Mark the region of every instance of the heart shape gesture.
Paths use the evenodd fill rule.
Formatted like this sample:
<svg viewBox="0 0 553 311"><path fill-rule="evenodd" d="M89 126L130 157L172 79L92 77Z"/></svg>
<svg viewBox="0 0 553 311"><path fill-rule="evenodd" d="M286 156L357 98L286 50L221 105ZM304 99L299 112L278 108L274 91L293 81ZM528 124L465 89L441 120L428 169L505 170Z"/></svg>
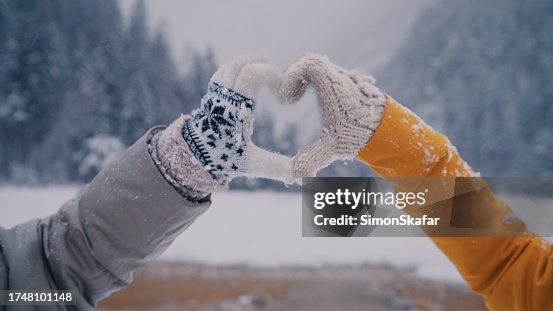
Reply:
<svg viewBox="0 0 553 311"><path fill-rule="evenodd" d="M192 112L190 118L181 118L174 127L182 128L182 136L193 155L211 178L205 178L207 186L201 190L207 190L226 185L235 176L261 177L275 179L291 184L306 176L314 176L319 169L328 165L335 159L351 159L363 148L374 131L382 115L385 105L385 97L373 84L374 80L370 77L360 77L354 72L349 72L333 64L325 57L313 54L307 54L297 59L289 65L284 73L263 56L243 56L219 68L210 81L207 92L201 102L200 107ZM278 94L283 103L295 103L304 93L309 84L315 86L325 131L321 138L300 152L293 158L264 150L255 145L251 139L253 128L253 111L257 103L258 91L263 85Z"/></svg>

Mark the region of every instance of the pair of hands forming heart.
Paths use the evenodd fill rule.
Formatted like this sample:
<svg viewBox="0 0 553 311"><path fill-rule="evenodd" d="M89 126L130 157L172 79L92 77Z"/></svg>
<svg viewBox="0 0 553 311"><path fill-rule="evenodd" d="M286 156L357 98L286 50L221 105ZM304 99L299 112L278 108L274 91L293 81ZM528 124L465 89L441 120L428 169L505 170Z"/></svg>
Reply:
<svg viewBox="0 0 553 311"><path fill-rule="evenodd" d="M194 110L182 129L182 134L191 151L215 180L225 183L236 176L263 177L294 184L300 177L314 176L318 170L327 166L336 159L353 159L366 144L379 123L385 109L386 101L384 94L374 86L374 79L369 76L361 76L353 71L348 71L330 62L328 58L314 54L306 54L293 61L283 72L264 57L260 56L244 56L219 68L211 79L206 96L202 100L200 108ZM282 103L288 104L297 102L303 95L309 85L314 85L325 131L319 139L299 152L292 158L264 150L256 146L251 139L253 128L253 110L257 101L258 91L263 85L277 93Z"/></svg>

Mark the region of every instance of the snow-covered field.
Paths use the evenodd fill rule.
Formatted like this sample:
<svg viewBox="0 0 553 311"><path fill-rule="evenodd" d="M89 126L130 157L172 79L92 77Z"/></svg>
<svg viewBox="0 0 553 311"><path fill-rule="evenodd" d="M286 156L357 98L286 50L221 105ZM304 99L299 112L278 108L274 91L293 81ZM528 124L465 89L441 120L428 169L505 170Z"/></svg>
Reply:
<svg viewBox="0 0 553 311"><path fill-rule="evenodd" d="M386 263L402 267L416 266L421 276L442 280L461 281L461 277L443 254L426 238L302 238L301 233L301 197L298 193L254 192L241 192L235 191L213 195L213 206L176 240L174 244L163 254L161 258L195 261L207 264L247 264L260 266L346 264L375 263ZM21 222L54 213L62 203L76 193L78 187L55 187L33 188L0 187L0 226L9 227Z"/></svg>

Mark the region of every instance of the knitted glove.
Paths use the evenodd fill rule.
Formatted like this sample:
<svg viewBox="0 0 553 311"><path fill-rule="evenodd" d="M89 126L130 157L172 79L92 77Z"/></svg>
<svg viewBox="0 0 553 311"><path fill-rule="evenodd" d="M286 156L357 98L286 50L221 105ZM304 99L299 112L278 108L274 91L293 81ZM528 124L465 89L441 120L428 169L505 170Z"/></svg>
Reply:
<svg viewBox="0 0 553 311"><path fill-rule="evenodd" d="M385 96L374 84L374 79L369 76L360 76L356 71L348 71L330 62L327 57L314 54L305 54L294 61L287 67L279 93L285 103L292 103L297 101L303 94L309 84L313 84L316 92L325 131L320 139L298 153L294 166L294 173L296 177L314 176L318 170L327 166L337 159L353 159L366 145L379 123L385 110L386 102Z"/></svg>
<svg viewBox="0 0 553 311"><path fill-rule="evenodd" d="M263 57L257 56L245 56L219 68L210 81L207 92L201 101L200 107L192 112L190 116L183 116L169 126L158 142L158 156L162 165L173 179L182 184L200 191L209 192L226 187L229 181L236 176L261 177L276 179L288 183L294 182L293 169L293 162L291 158L264 150L254 145L251 139L253 128L253 111L256 104L257 90L264 85L275 91L279 89L282 76L280 70Z"/></svg>

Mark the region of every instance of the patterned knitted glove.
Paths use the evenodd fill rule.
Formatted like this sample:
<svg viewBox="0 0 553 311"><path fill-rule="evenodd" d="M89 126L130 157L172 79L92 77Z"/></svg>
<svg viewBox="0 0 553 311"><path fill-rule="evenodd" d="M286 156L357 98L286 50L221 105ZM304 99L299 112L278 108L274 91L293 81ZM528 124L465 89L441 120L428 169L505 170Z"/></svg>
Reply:
<svg viewBox="0 0 553 311"><path fill-rule="evenodd" d="M369 76L361 76L353 71L348 71L330 62L328 58L315 54L306 54L293 61L285 70L283 82L279 93L285 103L295 103L303 94L309 84L313 84L318 100L325 132L320 139L298 153L294 166L294 173L296 177L315 176L318 170L327 166L337 159L353 159L366 145L379 123L385 110L386 102L385 96L374 84L374 79Z"/></svg>
<svg viewBox="0 0 553 311"><path fill-rule="evenodd" d="M206 94L201 101L200 107L192 112L190 116L183 116L176 121L166 130L167 134L159 139L158 150L160 161L171 177L180 183L197 190L207 192L226 187L227 183L235 176L262 177L275 179L288 183L294 183L293 162L291 158L264 150L254 145L251 139L253 128L253 113L256 103L257 92L260 87L266 86L275 91L279 89L282 77L280 70L266 59L260 56L244 56L220 68L212 77ZM192 177L190 171L196 172ZM186 162L182 157L187 156Z"/></svg>

